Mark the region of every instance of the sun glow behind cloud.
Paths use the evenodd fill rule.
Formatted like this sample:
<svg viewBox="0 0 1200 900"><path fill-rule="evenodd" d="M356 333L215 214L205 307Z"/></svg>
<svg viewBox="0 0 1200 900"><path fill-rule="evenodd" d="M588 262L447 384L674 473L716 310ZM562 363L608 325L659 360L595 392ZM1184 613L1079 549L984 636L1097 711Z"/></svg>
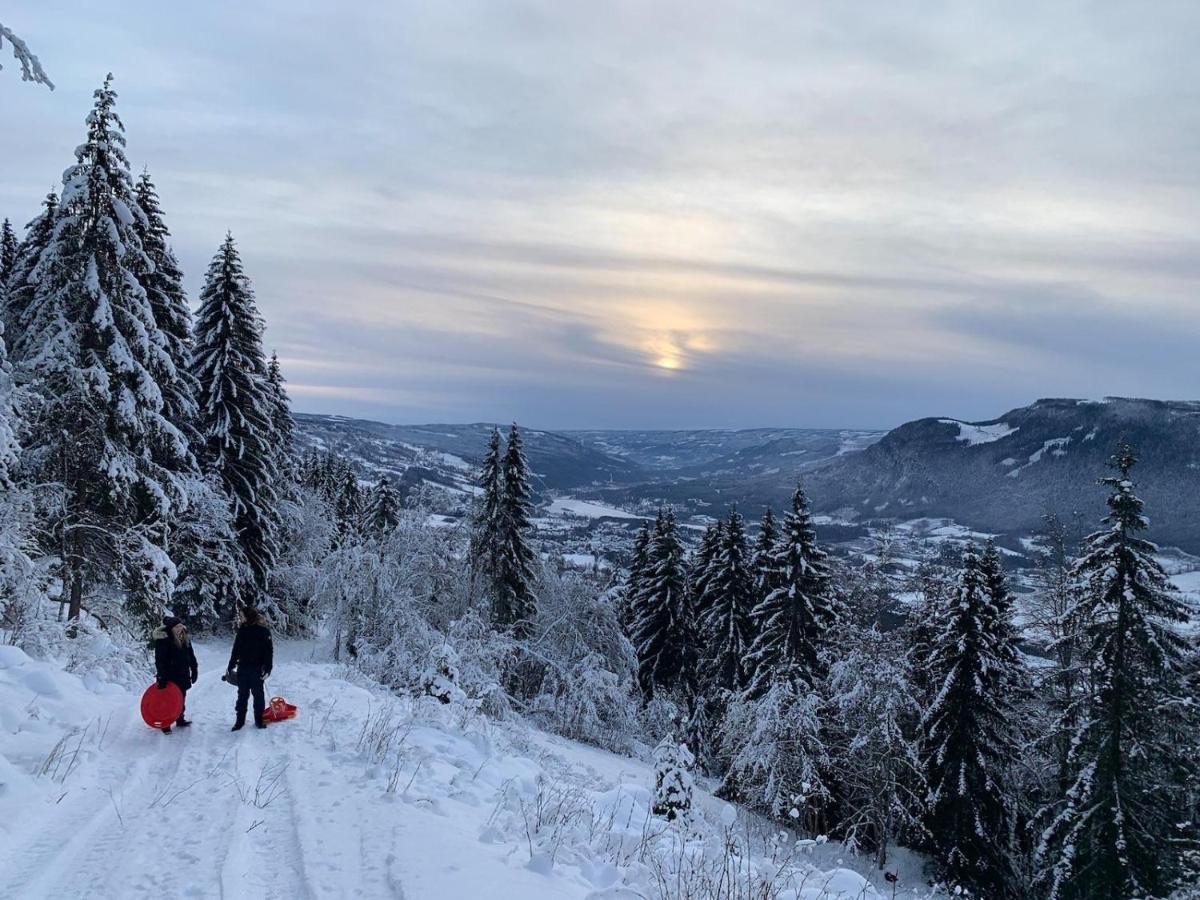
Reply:
<svg viewBox="0 0 1200 900"><path fill-rule="evenodd" d="M400 3L370 6L270 0L240 8L235 35L221 6L133 1L120 30L94 5L71 0L22 9L22 30L60 86L52 97L0 77L0 105L27 128L0 131L0 214L25 222L78 143L97 74L115 66L131 161L155 175L192 296L226 227L233 229L300 409L409 420L517 418L548 427L782 423L878 426L929 413L981 417L1046 394L1194 394L1194 288L1200 253L1191 225L1200 215L1193 151L1200 131L1189 92L1199 77L1200 6L1167 5L1151 20L1133 6L1054 7L1028 1L970 13L903 0L864 17L856 3L802 9L781 0L738 10L700 0L685 20L671 4ZM1070 48L1046 54L1059 34L1072 34Z"/></svg>

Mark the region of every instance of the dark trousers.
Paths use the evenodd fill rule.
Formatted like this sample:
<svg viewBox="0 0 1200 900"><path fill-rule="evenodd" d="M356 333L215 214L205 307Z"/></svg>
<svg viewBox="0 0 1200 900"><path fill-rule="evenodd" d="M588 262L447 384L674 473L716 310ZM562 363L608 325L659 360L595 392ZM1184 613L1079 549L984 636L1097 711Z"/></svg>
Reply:
<svg viewBox="0 0 1200 900"><path fill-rule="evenodd" d="M186 699L188 688L179 685L183 697L184 703L181 709L177 722L185 720L186 706Z"/></svg>
<svg viewBox="0 0 1200 900"><path fill-rule="evenodd" d="M265 708L265 695L263 678L260 672L254 671L243 671L239 668L237 675L238 691L235 709L238 721L244 721L246 716L248 699L253 693L255 723L261 722Z"/></svg>

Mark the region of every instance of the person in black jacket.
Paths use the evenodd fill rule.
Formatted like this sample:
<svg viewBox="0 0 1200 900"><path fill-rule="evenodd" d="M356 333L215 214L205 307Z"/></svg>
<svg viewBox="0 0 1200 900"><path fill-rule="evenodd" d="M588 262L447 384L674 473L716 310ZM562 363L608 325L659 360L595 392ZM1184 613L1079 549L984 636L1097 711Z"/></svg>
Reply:
<svg viewBox="0 0 1200 900"><path fill-rule="evenodd" d="M188 633L180 620L173 616L165 616L160 627L153 632L155 653L156 683L159 689L165 688L168 682L176 684L183 694L186 707L186 693L198 678L198 664ZM191 724L182 710L174 725L185 728ZM163 733L171 733L171 725L162 728Z"/></svg>
<svg viewBox="0 0 1200 900"><path fill-rule="evenodd" d="M245 725L248 697L253 693L255 725L260 728L266 728L263 718L265 707L264 679L270 675L273 663L273 645L270 631L265 618L257 609L249 605L241 607L241 623L236 634L228 668L227 680L236 680L238 690L236 706L236 720L232 730L239 730Z"/></svg>

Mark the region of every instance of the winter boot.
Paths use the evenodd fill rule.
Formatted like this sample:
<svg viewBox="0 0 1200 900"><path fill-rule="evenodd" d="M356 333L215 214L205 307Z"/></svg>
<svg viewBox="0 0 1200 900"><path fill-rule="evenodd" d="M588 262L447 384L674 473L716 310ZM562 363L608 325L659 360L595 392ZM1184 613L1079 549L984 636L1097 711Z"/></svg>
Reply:
<svg viewBox="0 0 1200 900"><path fill-rule="evenodd" d="M267 727L265 722L263 718L263 712L256 712L255 717L255 723L256 727L260 729L264 729Z"/></svg>
<svg viewBox="0 0 1200 900"><path fill-rule="evenodd" d="M180 727L188 727L193 723L189 720L188 720L182 716L180 716L175 723L175 726Z"/></svg>
<svg viewBox="0 0 1200 900"><path fill-rule="evenodd" d="M237 731L243 728L245 724L245 713L243 712L237 715L235 723L230 731Z"/></svg>
<svg viewBox="0 0 1200 900"><path fill-rule="evenodd" d="M170 725L166 726L161 729L162 733L166 734L170 734L172 730Z"/></svg>

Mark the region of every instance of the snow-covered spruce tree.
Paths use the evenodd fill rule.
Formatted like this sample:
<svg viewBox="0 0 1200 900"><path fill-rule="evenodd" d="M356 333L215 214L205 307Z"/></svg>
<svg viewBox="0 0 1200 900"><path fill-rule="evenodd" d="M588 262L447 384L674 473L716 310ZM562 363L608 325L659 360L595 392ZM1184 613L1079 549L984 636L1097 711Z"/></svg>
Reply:
<svg viewBox="0 0 1200 900"><path fill-rule="evenodd" d="M46 592L46 558L36 559L34 542L31 537L35 523L30 487L19 477L19 436L23 429L20 396L13 380L11 366L8 361L2 331L0 331L0 629L7 632L10 640L20 646L24 644Z"/></svg>
<svg viewBox="0 0 1200 900"><path fill-rule="evenodd" d="M271 421L279 446L289 461L294 451L295 440L294 435L295 427L290 400L286 388L286 380L283 375L277 354L273 350L267 366L267 378L271 402Z"/></svg>
<svg viewBox="0 0 1200 900"><path fill-rule="evenodd" d="M926 792L917 733L922 708L911 680L911 660L896 635L885 635L873 627L854 635L850 649L830 666L828 693L837 721L830 731L830 768L838 787L842 814L836 828L846 841L873 855L880 870L887 864L889 847L896 842L919 843L926 838L923 821Z"/></svg>
<svg viewBox="0 0 1200 900"><path fill-rule="evenodd" d="M147 619L167 600L175 569L162 549L162 528L186 502L179 473L192 471L187 440L164 415L162 394L155 377L167 358L165 341L137 275L152 265L143 252L136 228L141 217L125 155L123 128L114 110L116 96L109 77L96 93L84 143L76 149L76 164L66 170L52 238L28 277L37 287L30 306L23 311L22 368L37 392L38 414L26 455L39 483L55 486L56 498L46 504L47 532L61 561L61 572L71 617L78 617L88 592L120 587Z"/></svg>
<svg viewBox="0 0 1200 900"><path fill-rule="evenodd" d="M500 578L503 538L504 534L503 513L504 478L502 456L502 438L498 428L493 428L479 475L479 495L472 520L472 532L470 556L473 585L483 590L489 602L493 602L492 597Z"/></svg>
<svg viewBox="0 0 1200 900"><path fill-rule="evenodd" d="M989 538L980 557L980 570L993 614L997 620L993 628L997 643L997 657L1006 668L1005 675L1014 689L1022 689L1027 679L1026 669L1021 659L1018 645L1019 635L1013 619L1013 600L1003 568L1002 558L993 541Z"/></svg>
<svg viewBox="0 0 1200 900"><path fill-rule="evenodd" d="M754 605L754 587L753 574L749 564L743 520L735 508L717 533L719 541L715 555L708 567L707 587L708 601L700 623L704 649L700 675L704 694L714 697L740 691L745 687L745 663L752 639L751 615Z"/></svg>
<svg viewBox="0 0 1200 900"><path fill-rule="evenodd" d="M652 812L671 821L686 817L692 806L694 783L692 772L694 757L686 745L681 743L672 735L668 734L656 747L654 753L655 787Z"/></svg>
<svg viewBox="0 0 1200 900"><path fill-rule="evenodd" d="M201 456L205 469L217 476L230 499L238 541L257 587L264 590L277 554L278 509L276 451L271 417L273 410L261 340L263 324L232 236L228 234L208 268L197 315L193 350L194 372L198 385L199 429L203 443Z"/></svg>
<svg viewBox="0 0 1200 900"><path fill-rule="evenodd" d="M178 568L177 588L172 600L172 610L194 630L207 629L230 615L242 593L240 587L246 575L237 546L230 504L220 484L211 476L202 475L197 469L186 474L189 507L168 524L165 543ZM198 430L198 387L193 370L192 317L183 286L183 275L173 251L156 188L148 173L143 171L134 188L144 217L135 220L135 229L152 266L137 273L165 342L166 355L155 374L162 392L164 416L185 436L194 452L202 452L204 443Z"/></svg>
<svg viewBox="0 0 1200 900"><path fill-rule="evenodd" d="M644 521L635 538L629 568L617 598L617 611L618 619L627 634L631 634L634 618L634 611L637 605L637 598L645 585L648 568L651 538L650 524Z"/></svg>
<svg viewBox="0 0 1200 900"><path fill-rule="evenodd" d="M957 594L937 610L936 632L928 664L938 689L922 720L922 760L929 791L927 823L944 880L992 898L1012 896L1013 875L1009 852L1011 800L1009 795L1010 771L1018 757L1010 682L1000 646L1005 636L998 627L1001 619L992 606L975 546L965 548Z"/></svg>
<svg viewBox="0 0 1200 900"><path fill-rule="evenodd" d="M822 654L829 637L829 632L839 619L836 599L833 595L826 554L817 545L807 500L802 488L797 487L792 499L792 509L785 515L779 530L779 536L770 556L769 578L773 587L752 613L755 640L748 657L756 678L750 686L751 695L761 696L782 670L815 686L825 676Z"/></svg>
<svg viewBox="0 0 1200 900"><path fill-rule="evenodd" d="M913 661L929 660L932 656L940 627L939 613L956 597L962 555L955 546L939 542L936 553L926 553L919 558L915 572L907 579L906 590L916 597L908 606L900 635ZM918 664L913 667L912 680L923 709L929 706L941 684L927 665Z"/></svg>
<svg viewBox="0 0 1200 900"><path fill-rule="evenodd" d="M368 535L379 538L390 532L399 522L401 511L400 497L385 474L370 490L364 512L364 530Z"/></svg>
<svg viewBox="0 0 1200 900"><path fill-rule="evenodd" d="M501 628L512 628L515 635L521 637L528 634L529 625L536 611L536 601L534 589L535 569L538 558L530 543L532 504L528 465L525 458L519 433L515 424L510 429L502 465L503 483L500 518L501 532L500 555L493 599L494 622Z"/></svg>
<svg viewBox="0 0 1200 900"><path fill-rule="evenodd" d="M334 502L339 531L343 543L355 540L359 535L364 521L362 493L357 475L352 468L347 466L342 473L340 486L336 491Z"/></svg>
<svg viewBox="0 0 1200 900"><path fill-rule="evenodd" d="M149 301L156 323L164 338L167 360L156 375L163 395L163 413L189 441L192 446L199 446L200 442L196 430L197 408L197 386L192 371L192 334L191 315L183 285L183 274L169 244L170 234L165 223L156 188L147 172L143 172L136 185L136 196L145 218L135 218L134 226L151 266L138 272L138 279Z"/></svg>
<svg viewBox="0 0 1200 900"><path fill-rule="evenodd" d="M779 536L779 527L772 508L767 507L761 520L759 530L752 547L751 558L751 566L754 574L756 593L760 601L770 593L771 561L771 554Z"/></svg>
<svg viewBox="0 0 1200 900"><path fill-rule="evenodd" d="M751 608L751 651L758 636L757 629L762 623L756 617L764 600L771 594L774 586L771 564L771 554L779 536L778 523L771 507L767 507L760 523L759 531L752 546L750 558L750 566L753 579L754 599ZM757 679L757 659L748 652L743 662L745 683L751 686Z"/></svg>
<svg viewBox="0 0 1200 900"><path fill-rule="evenodd" d="M18 248L18 241L9 219L5 218L0 226L0 302L4 298L10 276L15 266Z"/></svg>
<svg viewBox="0 0 1200 900"><path fill-rule="evenodd" d="M1182 856L1196 847L1196 825L1186 789L1196 767L1194 751L1197 724L1194 697L1185 695L1183 675L1192 646L1179 627L1190 620L1190 611L1154 556L1158 548L1139 535L1148 525L1130 473L1137 460L1130 446L1122 441L1111 461L1115 474L1102 480L1109 488L1107 528L1088 537L1086 552L1073 568L1078 590L1076 604L1066 614L1079 633L1079 646L1089 666L1076 707L1076 725L1068 761L1073 780L1062 802L1049 811L1038 856L1046 865L1045 880L1051 900L1117 900L1124 897L1166 897L1183 873Z"/></svg>
<svg viewBox="0 0 1200 900"><path fill-rule="evenodd" d="M644 588L635 599L632 639L638 659L638 680L645 700L679 691L688 692L694 679L695 655L697 648L696 624L691 606L684 550L673 511L669 510L659 512L651 542Z"/></svg>
<svg viewBox="0 0 1200 900"><path fill-rule="evenodd" d="M712 595L710 590L712 577L714 573L714 564L720 555L724 522L720 520L709 524L703 532L700 543L691 561L689 568L689 582L691 587L694 610L698 621L702 621L711 603Z"/></svg>
<svg viewBox="0 0 1200 900"><path fill-rule="evenodd" d="M170 608L194 632L211 629L223 621L230 621L239 602L244 599L244 587L251 579L235 530L230 499L215 475L196 475L187 482L189 501L187 509L173 522L169 539L170 554L177 567L177 577Z"/></svg>
<svg viewBox="0 0 1200 900"><path fill-rule="evenodd" d="M3 307L0 317L4 323L11 363L17 364L28 351L28 342L24 337L28 324L26 317L37 291L38 279L30 276L36 271L43 252L49 244L53 235L58 207L58 194L50 190L43 202L43 207L36 217L27 224L24 239L19 243L16 257L8 277Z"/></svg>

